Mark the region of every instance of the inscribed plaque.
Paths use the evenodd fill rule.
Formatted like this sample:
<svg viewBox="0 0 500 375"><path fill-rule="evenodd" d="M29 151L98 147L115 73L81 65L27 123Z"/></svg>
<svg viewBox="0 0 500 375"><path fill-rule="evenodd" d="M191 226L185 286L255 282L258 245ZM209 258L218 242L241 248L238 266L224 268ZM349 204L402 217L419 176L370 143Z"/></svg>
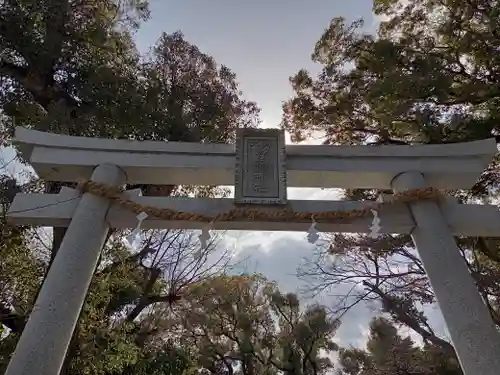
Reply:
<svg viewBox="0 0 500 375"><path fill-rule="evenodd" d="M286 204L286 184L285 151L284 132L276 129L240 129L237 134L236 147L235 186L235 203L266 204Z"/></svg>

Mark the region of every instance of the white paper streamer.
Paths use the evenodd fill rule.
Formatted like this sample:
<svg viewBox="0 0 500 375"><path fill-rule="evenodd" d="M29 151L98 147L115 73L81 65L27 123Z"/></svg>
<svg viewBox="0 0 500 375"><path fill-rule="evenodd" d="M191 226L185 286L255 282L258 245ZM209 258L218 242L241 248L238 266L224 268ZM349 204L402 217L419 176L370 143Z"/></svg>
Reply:
<svg viewBox="0 0 500 375"><path fill-rule="evenodd" d="M142 212L136 216L137 220L138 220L137 224L135 228L131 233L131 234L126 237L126 239L129 244L129 245L133 247L139 236L141 228L143 221L149 216L144 212Z"/></svg>
<svg viewBox="0 0 500 375"><path fill-rule="evenodd" d="M380 235L381 226L380 225L380 219L376 210L372 209L371 211L373 215L372 225L369 227L370 231L368 235L370 238L375 239Z"/></svg>
<svg viewBox="0 0 500 375"><path fill-rule="evenodd" d="M316 224L317 224L314 219L315 218L312 218L312 222L307 232L307 239L309 243L314 244L319 238L319 232L316 228Z"/></svg>
<svg viewBox="0 0 500 375"><path fill-rule="evenodd" d="M194 258L197 260L201 258L203 250L208 247L208 242L210 241L211 237L209 230L210 229L210 225L203 227L201 234L198 237L198 238L200 242L200 247L198 251L194 254Z"/></svg>

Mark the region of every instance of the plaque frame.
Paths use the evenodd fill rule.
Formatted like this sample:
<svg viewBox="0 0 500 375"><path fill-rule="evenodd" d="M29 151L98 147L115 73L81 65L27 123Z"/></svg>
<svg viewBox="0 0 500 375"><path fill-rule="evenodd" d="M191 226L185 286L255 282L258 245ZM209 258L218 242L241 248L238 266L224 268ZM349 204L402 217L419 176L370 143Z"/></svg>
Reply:
<svg viewBox="0 0 500 375"><path fill-rule="evenodd" d="M235 158L235 177L234 184L235 190L234 194L235 200L235 204L281 205L287 204L287 190L286 157L286 152L284 131L280 129L241 128L236 131ZM248 138L265 138L270 140L276 144L277 156L275 160L276 163L278 192L277 196L269 197L244 196L245 180L245 168L246 159L245 154L245 140Z"/></svg>

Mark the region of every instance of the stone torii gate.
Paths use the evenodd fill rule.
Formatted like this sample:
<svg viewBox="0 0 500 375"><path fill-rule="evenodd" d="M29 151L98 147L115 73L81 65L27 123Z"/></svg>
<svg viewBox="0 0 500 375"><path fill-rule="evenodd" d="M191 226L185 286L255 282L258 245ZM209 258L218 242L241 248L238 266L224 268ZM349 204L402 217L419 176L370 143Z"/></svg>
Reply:
<svg viewBox="0 0 500 375"><path fill-rule="evenodd" d="M144 228L212 229L290 231L306 231L313 221L321 232L369 233L373 211L379 217L382 232L411 234L435 293L465 375L498 375L500 368L500 336L455 243L454 235L495 237L500 235L500 213L497 207L486 205L463 205L450 198L437 198L437 189L468 189L473 185L497 152L495 139L457 144L409 146L324 146L284 145L284 134L278 130L245 129L240 131L235 145L115 140L64 136L17 128L16 139L19 149L41 178L53 181L85 181L76 189L63 188L59 194L17 194L7 215L11 224L68 227L66 235L51 267L5 375L55 375L59 373L107 233L110 228L132 228L137 226L137 215L144 211L148 215L141 223ZM138 190L123 191L124 184L235 185L235 199L206 199L141 196ZM286 200L286 186L298 187L391 189L395 193L376 202L365 202Z"/></svg>

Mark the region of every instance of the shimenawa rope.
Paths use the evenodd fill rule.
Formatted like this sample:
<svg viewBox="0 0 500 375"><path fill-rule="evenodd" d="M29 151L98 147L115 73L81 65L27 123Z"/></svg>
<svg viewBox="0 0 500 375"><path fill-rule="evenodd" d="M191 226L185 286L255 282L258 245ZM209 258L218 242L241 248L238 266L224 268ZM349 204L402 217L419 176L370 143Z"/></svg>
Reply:
<svg viewBox="0 0 500 375"><path fill-rule="evenodd" d="M295 212L288 206L275 210L262 210L254 208L240 207L212 216L189 212L183 212L165 208L163 209L139 204L123 196L124 189L88 180L78 182L77 189L83 193L90 193L108 199L137 214L144 212L149 216L165 220L210 222L221 221L266 221L275 222L310 221L312 217L317 223L352 219L372 215L371 210L379 210L383 205L398 203L409 203L421 200L439 200L443 195L436 189L431 187L409 190L394 194L389 202L367 202L364 207L350 210L340 211L306 212Z"/></svg>

